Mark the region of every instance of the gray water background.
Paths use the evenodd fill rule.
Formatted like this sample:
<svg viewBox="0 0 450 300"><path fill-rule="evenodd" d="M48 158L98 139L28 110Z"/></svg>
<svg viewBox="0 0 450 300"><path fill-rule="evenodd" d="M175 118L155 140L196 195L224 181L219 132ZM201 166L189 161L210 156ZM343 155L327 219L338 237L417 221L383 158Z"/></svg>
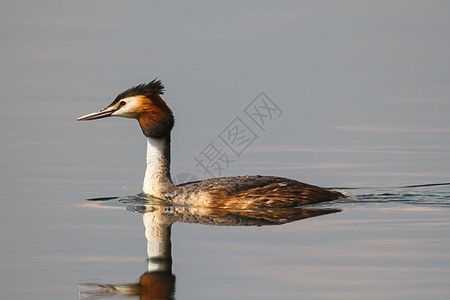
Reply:
<svg viewBox="0 0 450 300"><path fill-rule="evenodd" d="M75 121L78 116L106 107L118 93L134 85L159 77L168 89L164 97L175 113L176 123L172 138L173 174L187 173L206 178L194 159L212 140L229 152L218 136L238 116L246 120L244 110L262 90L284 111L281 116L273 119L263 131L255 127L258 137L222 175L258 174L283 176L322 186L364 188L341 191L358 197L353 202L332 204L343 212L273 227L220 227L175 223L172 234L176 299L210 298L359 299L447 299L450 295L449 186L398 189L391 187L450 182L449 60L450 42L448 36L450 5L445 1L411 2L272 2L171 4L153 2L83 1L4 1L0 3L1 56L0 163L0 294L4 299L56 299L77 298L79 282L133 282L146 270L146 244L140 214L127 211L122 205L96 206L84 199L97 197L134 195L140 192L145 165L145 141L134 120L114 119L83 123Z"/></svg>

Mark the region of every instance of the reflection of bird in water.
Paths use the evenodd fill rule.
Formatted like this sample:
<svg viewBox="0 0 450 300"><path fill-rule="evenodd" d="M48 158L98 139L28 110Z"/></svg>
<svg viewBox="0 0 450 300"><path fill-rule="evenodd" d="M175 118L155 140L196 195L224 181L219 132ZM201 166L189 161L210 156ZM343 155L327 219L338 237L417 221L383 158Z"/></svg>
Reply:
<svg viewBox="0 0 450 300"><path fill-rule="evenodd" d="M80 294L85 298L95 298L113 294L138 295L142 299L173 299L175 291L175 277L172 272L171 237L171 227L173 223L178 222L195 223L220 226L253 226L278 225L340 211L336 209L321 209L289 208L270 210L241 210L209 208L151 205L130 205L127 210L143 212L143 220L145 227L145 234L147 241L148 271L142 274L138 283L111 285L113 284L81 284L80 286L86 290Z"/></svg>
<svg viewBox="0 0 450 300"><path fill-rule="evenodd" d="M77 120L92 120L112 116L117 116L137 119L143 132L147 139L147 167L144 180L143 189L144 193L182 205L191 205L205 207L211 207L245 209L292 207L300 205L329 201L346 197L339 192L303 183L295 180L270 176L248 176L215 178L176 186L172 183L170 175L170 136L175 121L171 110L160 96L164 88L160 81L154 80L152 82L131 88L118 95L110 105L101 111L82 116Z"/></svg>
<svg viewBox="0 0 450 300"><path fill-rule="evenodd" d="M115 294L119 294L131 296L139 296L139 299L146 300L150 300L157 299L161 300L166 299L174 299L175 283L175 276L167 272L146 272L141 275L138 283L124 284L113 285L109 284L80 284L80 287L88 290L80 293L80 297L84 299L96 299Z"/></svg>

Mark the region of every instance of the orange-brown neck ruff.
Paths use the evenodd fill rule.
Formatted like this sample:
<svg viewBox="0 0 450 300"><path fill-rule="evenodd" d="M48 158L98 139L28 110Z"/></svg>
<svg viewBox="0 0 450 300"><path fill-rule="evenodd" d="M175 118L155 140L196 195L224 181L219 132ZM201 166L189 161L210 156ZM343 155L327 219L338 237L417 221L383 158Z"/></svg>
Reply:
<svg viewBox="0 0 450 300"><path fill-rule="evenodd" d="M160 138L168 134L172 129L174 125L174 118L172 112L162 98L157 94L150 94L152 95L138 96L142 98L141 104L138 108L136 112L136 117L141 127L143 134L148 137L153 138Z"/></svg>

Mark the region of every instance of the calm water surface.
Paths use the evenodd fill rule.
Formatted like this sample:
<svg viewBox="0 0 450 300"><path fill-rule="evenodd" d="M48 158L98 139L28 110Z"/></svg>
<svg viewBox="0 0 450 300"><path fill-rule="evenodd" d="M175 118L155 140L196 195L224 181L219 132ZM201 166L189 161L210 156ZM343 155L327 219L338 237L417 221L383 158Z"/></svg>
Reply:
<svg viewBox="0 0 450 300"><path fill-rule="evenodd" d="M249 1L233 2L203 1L200 9L190 2L108 1L0 1L0 32L3 40L0 50L0 299L139 299L125 294L151 292L140 299L172 297L182 299L450 299L450 185L397 188L408 185L450 182L450 76L449 1ZM355 198L299 209L265 212L233 212L170 207L137 197L141 191L145 165L145 141L135 121L114 118L82 123L74 121L80 116L106 107L123 89L158 78L168 90L163 96L175 114L176 122L172 137L172 175L184 172L202 176L193 159L211 142L220 143L220 133L239 117L259 136L242 154L230 157L234 161L223 176L260 174L288 177L316 185L355 188L340 190ZM284 112L260 128L244 112L262 91Z"/></svg>
<svg viewBox="0 0 450 300"><path fill-rule="evenodd" d="M329 185L354 188L340 190L354 198L310 207L306 210L263 212L231 212L195 210L170 207L134 196L140 192L144 170L145 143L135 123L128 120L107 120L103 122L77 123L75 118L91 109L65 103L55 117L53 107L59 107L56 101L33 103L49 110L26 110L27 118L12 114L3 118L0 155L1 173L0 246L0 291L2 299L20 299L127 298L139 291L139 279L156 283L159 291L151 290L152 295L170 295L178 299L448 299L450 294L450 185L397 188L409 184L444 183L448 180L448 146L435 143L432 149L424 147L412 148L399 144L379 146L349 147L287 145L271 148L278 131L268 131L260 143L249 149L228 175L249 174L280 175L324 186ZM174 173L195 170L193 154L184 159L182 153L201 149L188 140L196 134L181 135L176 132L174 136ZM433 137L441 142L442 132Z"/></svg>
<svg viewBox="0 0 450 300"><path fill-rule="evenodd" d="M75 122L74 107L68 106L59 118L37 114L19 122L20 118L6 117L10 130L2 130L1 166L0 254L1 266L0 290L2 299L72 299L77 297L91 299L140 297L128 295L148 290L137 283L150 281L159 289L150 289L151 295L170 295L177 299L447 299L450 294L450 185L438 185L398 188L406 182L420 183L445 182L447 171L429 174L426 170L440 164L444 170L447 164L448 149L444 145L435 152L427 149L410 153L397 146L398 152L376 153L369 166L358 162L370 156L366 151L318 151L300 150L279 150L249 151L232 172L240 174L260 173L286 176L321 185L332 182L339 186L354 187L340 190L354 198L309 207L305 210L257 212L241 212L198 210L168 206L135 196L140 192L144 166L145 143L134 122L126 120L108 120L87 125ZM180 136L174 135L174 170L195 170L192 158L179 160ZM282 167L299 160L326 161L322 164ZM410 177L395 172L404 167L419 170ZM356 182L367 182L384 187L361 188ZM325 167L331 158L343 165ZM270 132L265 145L270 146ZM83 140L73 138L82 133ZM19 133L26 133L26 140Z"/></svg>
<svg viewBox="0 0 450 300"><path fill-rule="evenodd" d="M68 299L73 298L102 299L111 297L129 299L125 294L136 293L140 276L154 281L159 290L151 290L152 294L170 293L178 299L447 299L450 294L450 189L448 185L426 187L342 190L356 198L312 206L303 210L262 212L233 212L170 207L154 201L133 196L116 199L86 199L77 191L65 192L60 190L56 185L52 191L18 192L13 189L3 189L2 196L4 201L1 213L2 261L1 284L2 298L19 299Z"/></svg>

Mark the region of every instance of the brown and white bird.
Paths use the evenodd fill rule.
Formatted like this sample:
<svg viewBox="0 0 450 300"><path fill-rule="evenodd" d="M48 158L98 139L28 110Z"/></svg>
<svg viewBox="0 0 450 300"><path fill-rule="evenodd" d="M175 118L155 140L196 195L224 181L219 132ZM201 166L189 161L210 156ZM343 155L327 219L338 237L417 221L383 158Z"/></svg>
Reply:
<svg viewBox="0 0 450 300"><path fill-rule="evenodd" d="M244 176L213 178L174 186L170 174L170 149L171 131L174 125L174 118L171 110L161 96L164 91L164 87L160 81L155 79L149 83L133 87L119 94L111 104L102 110L82 116L77 120L92 120L112 116L133 118L138 121L143 133L147 139L147 166L143 186L143 192L154 197L166 200L176 204L209 207L244 209L257 209L291 207L334 200L347 197L339 192L307 184L294 180L280 177L268 176Z"/></svg>

